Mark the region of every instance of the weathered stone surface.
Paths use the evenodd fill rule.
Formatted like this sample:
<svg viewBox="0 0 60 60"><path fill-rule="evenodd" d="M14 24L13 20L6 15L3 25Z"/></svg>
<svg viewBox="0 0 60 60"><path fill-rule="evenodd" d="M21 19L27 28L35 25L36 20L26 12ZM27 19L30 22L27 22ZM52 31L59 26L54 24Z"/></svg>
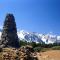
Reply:
<svg viewBox="0 0 60 60"><path fill-rule="evenodd" d="M14 16L12 15L14 14L7 14L4 22L3 30L0 42L0 46L3 47L14 47L18 48L19 46L18 38L17 33L16 25Z"/></svg>
<svg viewBox="0 0 60 60"><path fill-rule="evenodd" d="M27 46L23 46L25 47L21 47L18 51L19 51L19 55L21 60L38 60L36 56L34 56L30 49L31 48L33 47Z"/></svg>
<svg viewBox="0 0 60 60"><path fill-rule="evenodd" d="M3 60L9 59L7 60L38 60L37 55L33 52L32 52L28 49L31 47L27 48L27 51L25 46L23 49L22 47L18 49L14 48L3 48L2 57L2 59L0 60L4 59ZM26 51L25 52L25 50L26 50Z"/></svg>

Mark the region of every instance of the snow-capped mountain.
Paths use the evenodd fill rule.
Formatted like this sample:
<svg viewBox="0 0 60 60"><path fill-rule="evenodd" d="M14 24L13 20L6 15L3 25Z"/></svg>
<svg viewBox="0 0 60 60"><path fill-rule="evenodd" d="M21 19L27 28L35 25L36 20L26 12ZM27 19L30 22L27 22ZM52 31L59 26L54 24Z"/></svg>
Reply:
<svg viewBox="0 0 60 60"><path fill-rule="evenodd" d="M50 33L48 34L41 34L34 32L29 32L22 30L18 32L18 36L20 40L25 40L29 42L33 41L34 42L45 42L47 44L53 43L51 44L58 42L56 43L60 43L60 36L55 35Z"/></svg>
<svg viewBox="0 0 60 60"><path fill-rule="evenodd" d="M19 40L27 41L28 42L32 42L32 41L37 43L41 42L39 43L43 43L43 42L47 44L53 43L51 44L58 42L56 43L60 43L60 36L59 36L52 34L48 33L50 34L41 34L34 32L29 32L22 30L21 30L17 32ZM1 36L2 30L0 30L0 38L1 40Z"/></svg>
<svg viewBox="0 0 60 60"><path fill-rule="evenodd" d="M32 41L37 43L40 42L42 43L43 42L39 36L39 34L33 32L31 33L27 32L23 30L22 29L19 33L18 31L18 36L20 40L26 40L28 42L32 42Z"/></svg>

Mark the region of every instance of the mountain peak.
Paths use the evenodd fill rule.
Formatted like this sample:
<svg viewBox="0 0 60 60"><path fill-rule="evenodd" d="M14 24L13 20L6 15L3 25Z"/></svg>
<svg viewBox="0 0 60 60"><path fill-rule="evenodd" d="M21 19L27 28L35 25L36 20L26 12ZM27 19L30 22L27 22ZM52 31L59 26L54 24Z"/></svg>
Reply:
<svg viewBox="0 0 60 60"><path fill-rule="evenodd" d="M47 44L51 43L55 43L57 40L60 44L60 36L58 35L56 35L50 32L51 33L45 34L40 34L36 32L29 32L25 30L21 30L17 32L18 36L18 37L20 40L24 40L29 42L33 41L34 42L45 42ZM0 31L0 35L1 37L1 32L3 31Z"/></svg>

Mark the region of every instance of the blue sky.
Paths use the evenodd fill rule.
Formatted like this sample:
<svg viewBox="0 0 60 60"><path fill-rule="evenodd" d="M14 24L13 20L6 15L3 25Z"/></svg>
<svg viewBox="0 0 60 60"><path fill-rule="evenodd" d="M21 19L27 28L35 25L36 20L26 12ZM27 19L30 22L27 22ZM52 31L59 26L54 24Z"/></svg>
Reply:
<svg viewBox="0 0 60 60"><path fill-rule="evenodd" d="M2 26L6 15L8 13L13 13L14 14L17 25L17 28L20 29L21 29L33 32L46 33L52 32L58 34L60 34L60 1L58 0L0 0L0 26Z"/></svg>

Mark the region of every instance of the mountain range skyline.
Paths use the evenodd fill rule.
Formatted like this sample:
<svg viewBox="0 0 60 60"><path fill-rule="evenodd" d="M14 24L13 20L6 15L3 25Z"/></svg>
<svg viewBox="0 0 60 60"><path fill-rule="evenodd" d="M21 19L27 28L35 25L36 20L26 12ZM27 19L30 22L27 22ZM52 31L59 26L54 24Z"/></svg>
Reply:
<svg viewBox="0 0 60 60"><path fill-rule="evenodd" d="M30 42L33 42L40 43L38 42L43 43L44 42L46 44L50 44L51 43L52 44L58 42L56 43L60 43L60 35L52 34L53 33L44 34L36 32L30 32L23 30L19 30L21 31L17 31L17 33L19 40ZM0 38L1 40L1 35L2 31L0 28Z"/></svg>

